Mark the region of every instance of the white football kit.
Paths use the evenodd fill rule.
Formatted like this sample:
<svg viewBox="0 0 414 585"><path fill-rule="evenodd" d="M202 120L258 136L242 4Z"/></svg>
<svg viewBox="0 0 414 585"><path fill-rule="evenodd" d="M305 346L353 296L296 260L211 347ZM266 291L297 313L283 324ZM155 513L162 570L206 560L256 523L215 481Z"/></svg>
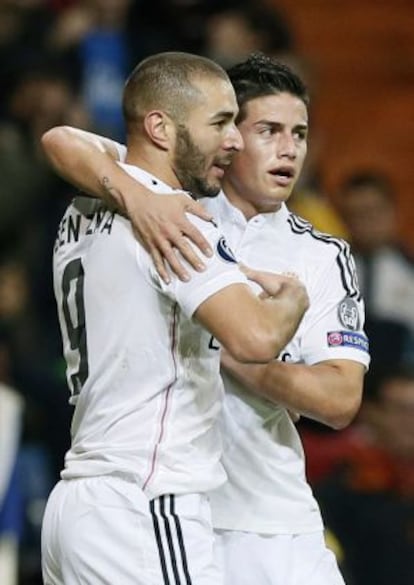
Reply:
<svg viewBox="0 0 414 585"><path fill-rule="evenodd" d="M221 418L223 449L223 462L229 480L210 494L214 527L218 530L219 555L223 561L228 585L270 584L275 585L335 585L343 582L332 554L325 549L322 534L323 526L319 507L306 480L304 454L298 433L286 409L249 393L233 378L222 372L226 393ZM347 243L315 231L310 224L290 213L284 204L278 212L259 215L249 220L221 194L214 200L202 202L218 220L237 259L252 268L280 273L287 272L295 273L306 286L310 299L310 306L296 334L278 358L287 362L313 364L331 359L349 359L369 366L368 342L363 331L364 310L356 279L354 263Z"/></svg>
<svg viewBox="0 0 414 585"><path fill-rule="evenodd" d="M50 497L44 519L42 548L45 584L106 583L158 585L174 578L176 583L211 585L221 582L212 559L212 534L210 512L204 493L222 484L226 477L220 459L222 451L217 422L223 393L219 370L219 354L211 347L210 336L192 317L198 306L217 291L235 283L245 283L246 279L228 253L224 238L215 225L192 216L192 220L216 251L203 273L193 271L190 283L183 283L173 276L171 284L165 285L156 273L150 256L136 240L129 221L110 211L97 200L79 196L69 207L60 225L54 253L54 282L72 402L75 406L71 430L72 442L66 457L61 480ZM173 191L156 178L135 167L124 165L125 170L154 191L165 193Z"/></svg>
<svg viewBox="0 0 414 585"><path fill-rule="evenodd" d="M322 520L319 507L306 480L304 454L299 435L286 409L248 393L239 383L224 373L225 397L220 421L224 451L223 462L229 480L210 494L216 538L216 553L219 564L223 567L226 585L344 585L333 554L325 546ZM306 286L310 299L310 306L296 334L278 358L295 363L315 364L330 359L349 359L369 366L368 342L363 331L364 309L357 282L354 263L348 244L341 240L314 230L309 223L290 213L284 204L278 212L258 215L249 221L221 193L216 199L203 199L203 204L216 218L238 260L255 269L295 273ZM125 148L117 144L120 159L124 160ZM211 347L220 348L215 340L211 340Z"/></svg>

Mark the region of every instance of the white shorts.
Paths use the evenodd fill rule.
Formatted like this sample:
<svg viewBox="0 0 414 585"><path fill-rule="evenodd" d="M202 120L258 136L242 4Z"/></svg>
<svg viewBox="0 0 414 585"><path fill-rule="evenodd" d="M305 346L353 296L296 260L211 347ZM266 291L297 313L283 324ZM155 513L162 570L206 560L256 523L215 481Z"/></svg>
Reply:
<svg viewBox="0 0 414 585"><path fill-rule="evenodd" d="M345 585L337 564L335 556L326 546L322 532L296 535L264 535L234 531L216 531L216 551L217 559L223 570L225 585Z"/></svg>
<svg viewBox="0 0 414 585"><path fill-rule="evenodd" d="M212 528L209 503L206 497L198 494L177 496L165 495L150 501L135 482L114 475L60 481L55 487L48 500L42 526L42 565L44 585L222 585L223 581L214 556L214 537Z"/></svg>

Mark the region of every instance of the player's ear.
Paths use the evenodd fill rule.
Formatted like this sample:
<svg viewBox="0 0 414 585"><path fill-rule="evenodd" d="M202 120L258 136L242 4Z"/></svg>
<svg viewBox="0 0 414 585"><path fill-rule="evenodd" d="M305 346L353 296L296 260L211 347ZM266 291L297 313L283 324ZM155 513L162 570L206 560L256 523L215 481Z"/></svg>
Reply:
<svg viewBox="0 0 414 585"><path fill-rule="evenodd" d="M164 150L170 150L175 140L175 127L170 117L164 112L160 110L154 110L147 113L144 120L144 124L145 130L148 136L156 145Z"/></svg>

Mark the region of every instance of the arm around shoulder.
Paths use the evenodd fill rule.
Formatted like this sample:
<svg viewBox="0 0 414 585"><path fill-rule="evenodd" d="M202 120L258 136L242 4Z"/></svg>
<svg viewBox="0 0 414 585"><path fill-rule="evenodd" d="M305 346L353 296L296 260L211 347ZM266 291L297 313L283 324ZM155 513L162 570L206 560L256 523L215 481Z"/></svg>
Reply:
<svg viewBox="0 0 414 585"><path fill-rule="evenodd" d="M108 184L119 184L120 188L116 191L120 192L126 181L126 187L134 181L122 171L117 164L121 151L124 147L111 140L83 130L67 126L58 126L47 131L42 137L41 142L46 158L57 174L81 190L93 196L101 198L124 211L122 198L116 197L108 189Z"/></svg>
<svg viewBox="0 0 414 585"><path fill-rule="evenodd" d="M107 138L82 130L68 126L54 127L42 136L42 146L48 161L56 172L66 180L87 194L103 199L109 207L116 209L130 219L138 236L151 254L155 265L162 278L168 282L168 273L164 264L164 258L175 273L184 280L187 274L175 252L175 247L192 266L204 268L204 264L182 235L188 236L206 255L211 254L208 245L200 232L188 220L184 212L188 211L206 220L211 219L210 215L200 204L183 194L167 199L157 196L129 175L117 162L126 155L126 147Z"/></svg>

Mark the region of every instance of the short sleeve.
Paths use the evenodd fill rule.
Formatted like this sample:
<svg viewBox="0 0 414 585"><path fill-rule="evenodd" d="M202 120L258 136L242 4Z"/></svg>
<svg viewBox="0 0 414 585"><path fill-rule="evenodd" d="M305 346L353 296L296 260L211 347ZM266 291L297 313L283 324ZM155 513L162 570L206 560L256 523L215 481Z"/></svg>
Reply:
<svg viewBox="0 0 414 585"><path fill-rule="evenodd" d="M181 261L190 275L190 279L187 283L180 280L171 272L171 282L167 285L162 281L149 259L149 268L153 283L165 294L178 303L186 316L190 318L201 304L211 296L230 285L237 284L248 284L248 280L238 267L237 260L220 229L212 222L205 221L188 213L189 220L195 225L208 241L213 251L212 257L202 258L206 266L205 271L199 272L192 268L182 257ZM190 245L194 245L189 241Z"/></svg>
<svg viewBox="0 0 414 585"><path fill-rule="evenodd" d="M368 340L364 330L365 313L363 300L359 290L353 258L349 253L346 257L336 257L322 274L317 285L313 287L316 292L310 303L310 308L304 320L301 338L301 352L304 362L311 365L323 361L335 359L347 359L359 362L368 367L370 361Z"/></svg>

